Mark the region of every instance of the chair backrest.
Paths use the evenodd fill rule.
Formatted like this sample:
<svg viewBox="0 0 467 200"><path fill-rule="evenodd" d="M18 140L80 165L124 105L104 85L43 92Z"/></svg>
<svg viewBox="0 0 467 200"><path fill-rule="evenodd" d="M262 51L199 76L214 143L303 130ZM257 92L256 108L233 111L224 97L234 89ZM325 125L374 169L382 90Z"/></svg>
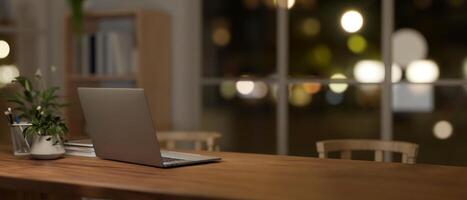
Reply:
<svg viewBox="0 0 467 200"><path fill-rule="evenodd" d="M384 152L401 153L402 155L402 163L415 164L418 151L418 145L413 143L397 141L368 140L348 139L342 140L330 140L320 141L316 143L318 152L320 158L327 158L329 152L340 152L341 159L351 159L351 152L356 150L375 151L375 156L374 160L381 162L384 160Z"/></svg>
<svg viewBox="0 0 467 200"><path fill-rule="evenodd" d="M177 148L177 143L185 142L189 142L194 144L194 150L220 151L219 142L220 137L221 139L221 134L216 132L210 132L188 131L157 131L157 137L160 143L161 148L172 149Z"/></svg>

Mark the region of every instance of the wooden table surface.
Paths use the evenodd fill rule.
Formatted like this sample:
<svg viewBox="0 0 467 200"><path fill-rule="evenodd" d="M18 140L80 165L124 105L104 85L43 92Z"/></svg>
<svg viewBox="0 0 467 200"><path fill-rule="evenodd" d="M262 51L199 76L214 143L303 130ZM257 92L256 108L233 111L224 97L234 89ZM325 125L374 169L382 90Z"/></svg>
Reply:
<svg viewBox="0 0 467 200"><path fill-rule="evenodd" d="M414 165L406 164L324 159L221 152L214 153L200 152L205 154L223 157L223 162L168 169L164 169L104 160L96 158L70 157L52 161L41 161L15 157L3 148L0 152L0 188L49 193L60 193L96 197L107 197L121 199L223 199L339 199L421 199L425 200L436 199L467 199L467 168L429 165Z"/></svg>

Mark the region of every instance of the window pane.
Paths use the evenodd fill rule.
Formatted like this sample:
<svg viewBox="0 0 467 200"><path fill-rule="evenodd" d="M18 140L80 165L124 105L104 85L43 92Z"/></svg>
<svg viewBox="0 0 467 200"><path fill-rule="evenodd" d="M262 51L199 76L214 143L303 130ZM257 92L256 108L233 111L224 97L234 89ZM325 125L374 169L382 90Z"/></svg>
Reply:
<svg viewBox="0 0 467 200"><path fill-rule="evenodd" d="M417 106L417 109L406 110L402 109L394 113L394 139L418 143L420 146L418 159L418 163L444 164L451 165L467 165L467 158L465 154L467 151L467 134L467 126L465 122L467 118L467 100L465 95L467 91L465 87L459 86L447 86L415 85L407 85L414 95L411 97L397 97L400 93L394 93L395 98L406 98L406 101L416 102L417 98L421 105L412 104L412 108Z"/></svg>
<svg viewBox="0 0 467 200"><path fill-rule="evenodd" d="M327 86L321 86L316 83L307 83L305 84L296 84L290 86L289 128L290 134L289 142L290 152L292 155L317 156L316 147L316 142L321 140L336 139L368 138L378 139L380 136L380 87L376 85L356 86L349 86L332 84L331 87ZM361 155L357 155L356 159L373 159Z"/></svg>
<svg viewBox="0 0 467 200"><path fill-rule="evenodd" d="M276 116L275 101L271 91L271 87L261 82L251 82L245 81L237 83L227 81L219 86L207 86L203 87L203 102L202 125L202 130L214 131L218 131L222 134L221 147L222 151L252 152L257 153L268 153L272 154L276 153Z"/></svg>
<svg viewBox="0 0 467 200"><path fill-rule="evenodd" d="M17 49L17 38L15 35L6 33L0 33L0 87L3 87L7 84L11 82L15 77L19 75L20 71L18 67L18 62L17 58L18 54Z"/></svg>
<svg viewBox="0 0 467 200"><path fill-rule="evenodd" d="M15 59L16 54L15 49L16 49L15 45L15 41L16 37L12 34L6 33L1 33L0 31L0 65L10 64L15 63L16 60Z"/></svg>
<svg viewBox="0 0 467 200"><path fill-rule="evenodd" d="M303 1L296 1L295 5L290 9L290 22L289 26L290 38L290 47L289 72L291 76L310 76L322 78L328 78L336 73L341 73L348 77L353 77L353 68L359 61L366 60L378 61L380 64L381 56L380 50L381 20L381 5L380 0L365 0L347 1L331 0L323 1L305 0Z"/></svg>
<svg viewBox="0 0 467 200"><path fill-rule="evenodd" d="M0 91L4 96L13 94L14 90L12 87L5 87L8 83L12 81L15 77L19 75L19 71L15 64L16 62L16 53L14 45L15 37L10 34L0 33ZM9 129L9 125L6 123L0 123L0 130L5 133L8 133ZM5 98L0 98L0 109L5 110L7 109L7 103ZM9 145L10 138L9 134L0 134L0 140L5 142L6 141Z"/></svg>
<svg viewBox="0 0 467 200"><path fill-rule="evenodd" d="M467 18L465 14L467 6L465 1L455 1L433 0L428 1L418 0L411 1L403 0L395 0L395 6L396 10L395 17L394 52L393 52L395 61L404 68L410 66L410 63L415 60L433 60L436 65L435 67L416 65L411 66L415 72L411 74L408 69L404 71L407 79L415 79L426 78L426 74L422 77L416 73L417 69L424 71L425 68L430 68L430 74L435 73L433 78L427 78L430 80L436 79L439 70L439 78L463 78L467 76L467 38L465 37L467 34Z"/></svg>
<svg viewBox="0 0 467 200"><path fill-rule="evenodd" d="M208 77L238 77L243 75L256 76L267 76L275 73L276 37L276 12L273 1L245 0L203 0L203 76Z"/></svg>

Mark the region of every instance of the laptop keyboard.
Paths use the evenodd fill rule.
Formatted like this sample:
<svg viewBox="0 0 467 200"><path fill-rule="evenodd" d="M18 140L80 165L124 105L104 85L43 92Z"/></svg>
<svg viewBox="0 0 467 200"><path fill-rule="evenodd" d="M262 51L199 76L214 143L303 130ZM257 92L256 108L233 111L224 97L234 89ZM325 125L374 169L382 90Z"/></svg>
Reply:
<svg viewBox="0 0 467 200"><path fill-rule="evenodd" d="M163 163L177 161L184 161L184 159L171 158L167 157L162 157L162 159Z"/></svg>

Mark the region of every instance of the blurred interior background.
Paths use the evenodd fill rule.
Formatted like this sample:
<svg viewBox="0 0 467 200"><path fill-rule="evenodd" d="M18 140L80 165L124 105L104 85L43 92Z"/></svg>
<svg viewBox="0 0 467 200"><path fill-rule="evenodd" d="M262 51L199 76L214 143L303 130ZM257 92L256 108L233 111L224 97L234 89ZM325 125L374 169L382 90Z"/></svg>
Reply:
<svg viewBox="0 0 467 200"><path fill-rule="evenodd" d="M170 78L171 99L170 130L200 130L217 131L222 134L221 149L225 151L316 156L315 144L317 140L353 138L393 139L420 144L419 163L455 165L467 165L467 114L466 110L467 46L467 2L463 0L396 0L385 3L381 0L354 0L348 1L326 0L135 0L83 0L83 12L100 12L154 10L166 13L170 16ZM0 85L4 94L12 88L5 87L17 74L32 76L39 68L48 84L66 88L68 72L66 64L66 18L71 13L69 0L0 0ZM92 86L109 87L136 87L124 72L116 78L107 78ZM9 143L7 121L1 125L1 143ZM114 26L132 31L136 26L122 22ZM1 108L6 109L2 98Z"/></svg>

